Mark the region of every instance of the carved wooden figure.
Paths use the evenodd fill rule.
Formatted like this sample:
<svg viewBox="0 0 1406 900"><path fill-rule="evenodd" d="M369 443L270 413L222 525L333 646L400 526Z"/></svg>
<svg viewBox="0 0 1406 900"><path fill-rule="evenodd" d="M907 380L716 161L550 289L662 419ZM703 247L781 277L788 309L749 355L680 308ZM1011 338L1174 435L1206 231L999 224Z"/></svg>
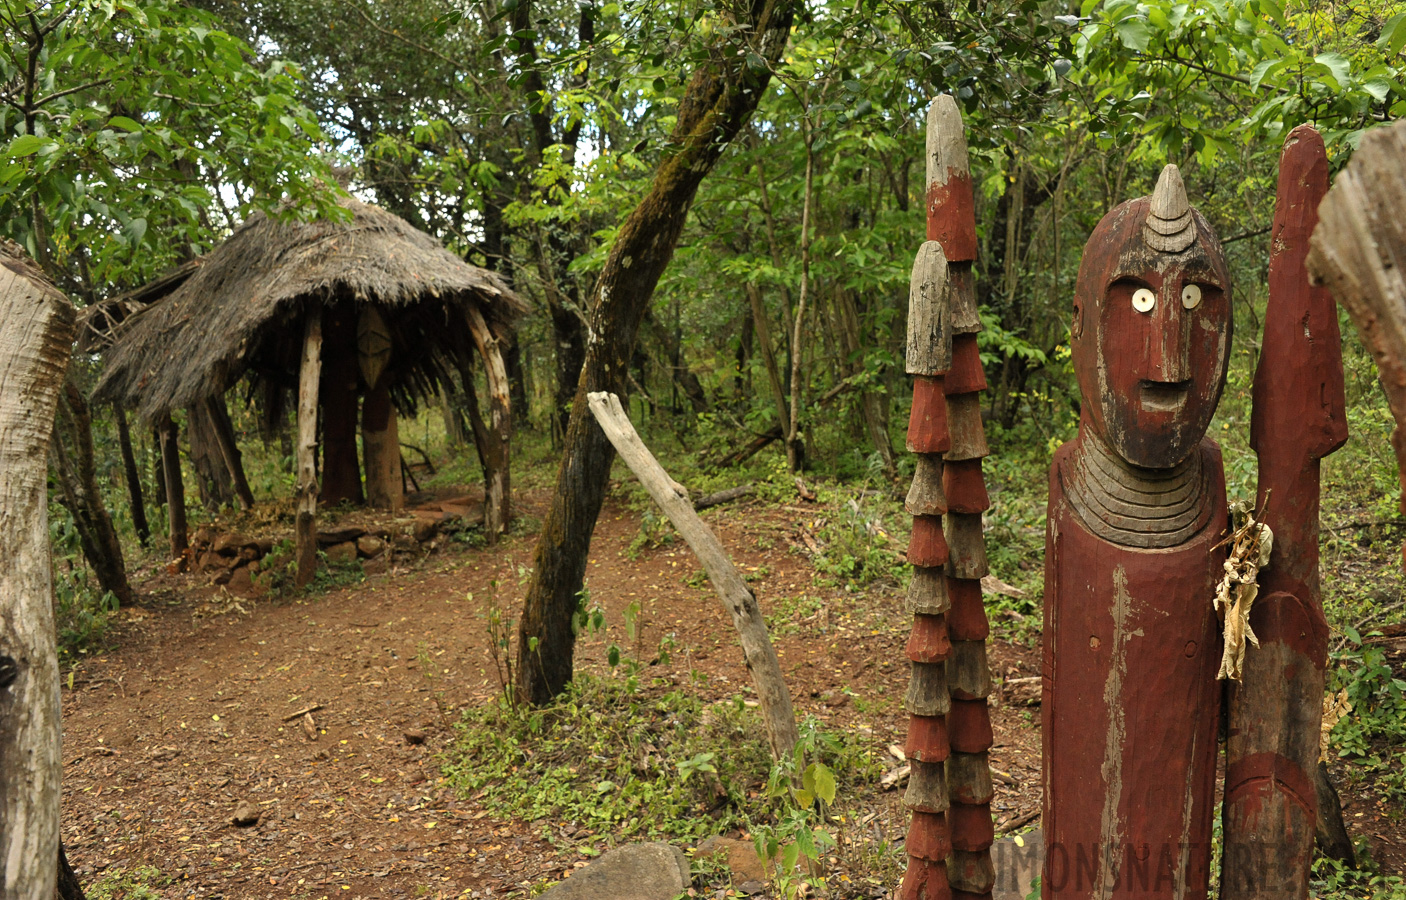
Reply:
<svg viewBox="0 0 1406 900"><path fill-rule="evenodd" d="M1326 288L1311 286L1305 262L1320 203L1328 191L1328 163L1322 137L1306 124L1291 131L1281 157L1276 213L1271 233L1268 304L1260 359L1254 382L1251 442L1258 455L1257 510L1274 535L1270 564L1258 574L1259 593L1251 610L1250 625L1260 644L1246 653L1241 684L1230 685L1221 898L1307 898L1316 824L1315 772L1318 761L1328 636L1318 572L1320 460L1343 445L1348 438L1339 329L1334 301Z"/></svg>
<svg viewBox="0 0 1406 900"><path fill-rule="evenodd" d="M990 810L992 787L987 755L993 739L986 699L991 684L984 645L989 628L981 602L980 579L987 569L981 518L989 503L980 463L987 453L978 399L986 384L975 342L980 327L971 269L976 253L975 217L965 135L956 102L946 94L934 100L927 117L927 241L917 256L910 293L908 371L916 377L907 448L920 455L906 507L915 519L908 557L915 570L908 601L915 623L906 651L913 668L906 705L911 715L907 751L913 769L905 802L914 813L906 846L910 861L900 895L904 900L989 897L995 879L989 849L994 839Z"/></svg>
<svg viewBox="0 0 1406 900"><path fill-rule="evenodd" d="M1207 895L1220 689L1216 676L1221 657L1219 627L1210 602L1222 569L1227 512L1220 450L1205 434L1224 386L1231 331L1230 279L1217 236L1189 203L1177 167L1166 166L1152 196L1123 203L1105 216L1088 240L1078 276L1071 332L1074 363L1083 400L1078 437L1058 450L1051 469L1047 532L1043 700L1045 863L1042 882L1046 898L1125 897L1203 898Z"/></svg>

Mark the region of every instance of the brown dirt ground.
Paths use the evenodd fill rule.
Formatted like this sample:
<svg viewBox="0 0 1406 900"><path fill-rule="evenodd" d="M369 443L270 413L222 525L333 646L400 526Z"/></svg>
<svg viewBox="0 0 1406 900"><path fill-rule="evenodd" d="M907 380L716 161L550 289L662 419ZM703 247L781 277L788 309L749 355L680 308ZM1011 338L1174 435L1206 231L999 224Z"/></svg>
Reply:
<svg viewBox="0 0 1406 900"><path fill-rule="evenodd" d="M586 855L546 843L528 823L496 820L471 800L460 799L440 781L435 755L447 745L458 709L492 699L499 685L488 651L486 615L494 595L511 616L535 538L528 535L480 551L450 545L413 566L366 578L365 583L297 601L232 601L196 577L142 572L142 605L119 613L114 650L84 663L64 697L64 839L71 861L86 883L109 867L155 866L170 880L162 897L238 898L512 897L585 864ZM816 587L801 531L821 507L773 507L746 501L705 513L740 567L751 574L765 611L782 598L808 594L824 602L774 638L799 711L868 735L878 751L902 739L907 621L895 592L879 589L859 596ZM641 644L652 647L664 633L674 632L677 650L662 675L688 684L690 667L709 675L702 690L725 698L748 684L733 628L686 548L678 544L645 551L632 561L625 551L640 529L640 516L612 500L598 524L588 575L591 597L611 611L641 600ZM994 710L998 824L1028 821L1039 807L1039 710L1003 703ZM902 839L905 820L897 792L874 792L866 828L889 842ZM1007 679L1039 675L1037 650L994 641L992 668ZM1366 810L1348 808L1350 828L1386 835L1397 827ZM597 640L579 645L578 667L603 666L603 643ZM231 814L244 799L262 811L255 827L234 827ZM518 511L541 516L545 495L520 497ZM296 712L315 705L316 740L309 739ZM409 743L406 732L424 732L424 743ZM867 700L851 702L843 687Z"/></svg>

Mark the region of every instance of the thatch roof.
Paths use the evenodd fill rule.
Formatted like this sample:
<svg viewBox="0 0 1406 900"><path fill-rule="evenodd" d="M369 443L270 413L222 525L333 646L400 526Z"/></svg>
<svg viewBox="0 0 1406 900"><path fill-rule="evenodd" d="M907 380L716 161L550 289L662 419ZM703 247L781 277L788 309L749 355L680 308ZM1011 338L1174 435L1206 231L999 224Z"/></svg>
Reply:
<svg viewBox="0 0 1406 900"><path fill-rule="evenodd" d="M187 280L204 261L204 257L196 257L146 284L82 308L78 315L77 350L83 353L98 353L109 347L123 322L153 303L167 296Z"/></svg>
<svg viewBox="0 0 1406 900"><path fill-rule="evenodd" d="M166 297L131 315L118 327L94 398L131 407L144 422L225 391L247 374L278 405L286 388L296 390L304 308L307 303L377 305L392 334L393 354L387 373L398 402L407 403L436 391L456 366L467 361L473 349L465 317L469 305L476 306L500 337L526 307L498 275L465 262L397 216L349 197L340 203L353 213L350 222L284 222L255 213Z"/></svg>

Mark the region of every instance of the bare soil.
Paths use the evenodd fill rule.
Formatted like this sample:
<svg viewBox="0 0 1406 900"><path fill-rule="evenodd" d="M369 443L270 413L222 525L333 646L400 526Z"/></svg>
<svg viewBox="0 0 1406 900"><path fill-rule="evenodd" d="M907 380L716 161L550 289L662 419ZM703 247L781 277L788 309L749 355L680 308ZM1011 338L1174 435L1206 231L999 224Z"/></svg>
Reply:
<svg viewBox="0 0 1406 900"><path fill-rule="evenodd" d="M523 535L477 551L450 541L415 563L341 589L299 600L235 600L197 577L142 571L140 605L120 612L112 651L84 663L64 693L64 840L71 861L86 883L110 867L155 866L169 880L162 897L238 898L513 897L586 863L565 832L553 847L530 823L497 820L472 800L457 797L442 781L436 756L449 743L460 708L491 701L500 686L488 649L487 614L494 603L514 617L535 537ZM812 713L837 729L859 729L879 752L902 739L908 621L891 587L856 594L816 587L803 524L823 511L817 506L778 507L745 501L705 513L742 571L750 573L765 612L783 614L802 593L822 602L800 606L774 638L800 713ZM677 650L654 674L689 685L691 669L709 675L700 690L730 697L749 683L730 621L682 544L627 553L640 528L640 515L612 501L598 525L587 579L593 599L613 612L641 602L639 647L651 648L672 632ZM1034 819L1039 806L1039 710L1014 703L1016 689L994 711L998 825L1008 827ZM1399 825L1368 798L1347 798L1349 829L1399 846ZM901 841L906 823L897 792L874 788L870 828L890 842ZM993 640L992 669L1006 679L1038 676L1038 650ZM603 667L604 642L586 639L578 649L578 668ZM242 828L231 821L242 801L258 808L258 824ZM541 516L544 495L520 497L518 512Z"/></svg>

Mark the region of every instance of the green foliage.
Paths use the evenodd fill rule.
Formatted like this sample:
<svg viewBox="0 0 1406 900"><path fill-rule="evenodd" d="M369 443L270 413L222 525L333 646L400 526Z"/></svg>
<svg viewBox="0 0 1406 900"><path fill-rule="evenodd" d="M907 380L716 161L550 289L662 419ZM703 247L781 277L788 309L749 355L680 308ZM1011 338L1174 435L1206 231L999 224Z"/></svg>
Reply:
<svg viewBox="0 0 1406 900"><path fill-rule="evenodd" d="M163 889L171 883L171 879L163 875L156 867L147 865L130 869L118 867L107 868L96 881L84 886L85 893L89 900L160 900Z"/></svg>
<svg viewBox="0 0 1406 900"><path fill-rule="evenodd" d="M58 503L49 503L50 538L52 554L55 621L59 657L61 666L71 667L85 656L104 649L109 620L119 607L117 598L109 592L100 592L81 554L77 530L67 509Z"/></svg>

